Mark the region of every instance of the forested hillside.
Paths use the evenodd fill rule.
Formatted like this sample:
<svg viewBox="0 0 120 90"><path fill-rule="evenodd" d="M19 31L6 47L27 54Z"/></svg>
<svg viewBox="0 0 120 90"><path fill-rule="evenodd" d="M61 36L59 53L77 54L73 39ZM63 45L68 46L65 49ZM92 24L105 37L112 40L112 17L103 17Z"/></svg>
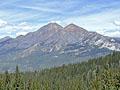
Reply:
<svg viewBox="0 0 120 90"><path fill-rule="evenodd" d="M41 71L30 72L22 73L19 71L18 66L16 68L16 72L14 73L10 73L7 71L3 74L0 75L0 90L120 90L120 53L118 52L113 52L113 53L104 57L102 57L95 59L89 60L86 62L84 62L76 64L72 64L65 66L64 64L62 67L58 67L50 69L46 69Z"/></svg>

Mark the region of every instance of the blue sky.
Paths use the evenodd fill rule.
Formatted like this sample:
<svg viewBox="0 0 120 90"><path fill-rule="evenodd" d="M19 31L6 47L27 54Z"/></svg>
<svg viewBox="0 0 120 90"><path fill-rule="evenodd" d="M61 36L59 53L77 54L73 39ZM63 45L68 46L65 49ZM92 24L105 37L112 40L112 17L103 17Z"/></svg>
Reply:
<svg viewBox="0 0 120 90"><path fill-rule="evenodd" d="M64 26L69 25L67 24L73 23L78 25L88 30L89 31L95 31L99 33L107 36L116 37L120 37L120 0L0 0L0 38L7 36L15 37L22 34L23 35L27 34L26 33L35 31L41 27L42 26L50 22L56 22L61 25Z"/></svg>

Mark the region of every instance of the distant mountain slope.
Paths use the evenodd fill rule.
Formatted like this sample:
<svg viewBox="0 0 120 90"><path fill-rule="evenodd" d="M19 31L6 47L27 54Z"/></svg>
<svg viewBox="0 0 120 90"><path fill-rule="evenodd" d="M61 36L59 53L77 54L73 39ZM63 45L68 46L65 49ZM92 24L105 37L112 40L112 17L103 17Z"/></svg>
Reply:
<svg viewBox="0 0 120 90"><path fill-rule="evenodd" d="M119 43L120 43L120 38L115 38L114 36L114 40Z"/></svg>
<svg viewBox="0 0 120 90"><path fill-rule="evenodd" d="M0 40L0 62L6 64L6 61L14 63L14 65L22 63L21 65L30 65L34 68L35 65L31 65L34 61L36 64L35 60L38 60L38 65L42 65L40 59L41 58L45 57L46 55L50 57L51 57L51 64L53 58L57 57L57 59L62 55L63 57L67 56L72 58L73 57L80 57L85 58L95 57L107 54L111 52L111 50L113 50L120 51L120 43L118 42L113 38L107 37L99 34L95 32L90 32L81 27L78 26L74 24L69 24L68 26L64 27L63 27L56 23L50 23L42 27L38 30L34 32L31 32L24 36L19 36L14 39L7 37L3 39ZM62 65L64 62L62 58L61 63ZM48 63L49 62L44 63L43 61L43 64L47 65ZM26 59L27 63L23 63ZM69 63L69 62L67 59L65 62ZM76 62L73 60L69 61L71 62ZM59 63L55 64L53 65L59 65ZM53 66L52 64L49 66ZM48 57L47 60L49 59ZM2 68L3 64L1 67Z"/></svg>
<svg viewBox="0 0 120 90"><path fill-rule="evenodd" d="M4 74L0 74L0 89L2 90L6 90L6 88L9 90L9 89L13 90L17 89L26 90L120 90L120 52L114 52L110 54L103 57L101 57L94 59L88 60L88 61L75 64L63 65L59 67L53 67L55 68L41 70L29 72L20 72L18 67L16 67L16 71L14 73L10 73L6 71Z"/></svg>

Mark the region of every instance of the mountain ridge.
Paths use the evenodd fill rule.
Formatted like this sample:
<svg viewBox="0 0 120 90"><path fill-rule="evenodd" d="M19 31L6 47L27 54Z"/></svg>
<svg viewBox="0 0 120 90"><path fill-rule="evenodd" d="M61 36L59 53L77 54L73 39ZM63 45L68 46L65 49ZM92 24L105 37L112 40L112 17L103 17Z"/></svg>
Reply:
<svg viewBox="0 0 120 90"><path fill-rule="evenodd" d="M26 49L34 45L35 44L39 43L44 44L42 43L47 44L54 43L54 44L58 42L60 44L65 44L74 43L78 42L87 44L100 46L101 48L103 47L107 48L111 50L114 50L119 51L120 49L120 44L115 43L113 42L114 38L113 39L109 37L104 36L95 32L90 32L72 23L64 27L63 27L60 25L56 23L50 23L46 25L37 30L37 31L26 34L28 35L23 36L19 36L11 41L9 42L8 47L12 46L10 47L14 48L19 49Z"/></svg>
<svg viewBox="0 0 120 90"><path fill-rule="evenodd" d="M51 66L55 66L52 64L59 65L66 63L75 62L81 61L81 58L85 58L96 57L103 55L109 54L112 50L120 51L120 43L118 42L113 38L104 36L95 32L91 32L81 27L74 24L70 24L65 27L63 27L60 25L56 23L50 23L42 27L36 31L35 32L31 32L23 36L19 36L15 38L13 38L6 42L7 38L4 43L5 44L1 43L0 50L0 62L6 64L6 61L10 62L12 64L20 64L22 67L24 64L24 68L26 65L26 68L30 66L31 64L33 68L33 63L35 63L39 68L39 65L43 66L47 66L45 65ZM57 60L57 62L56 63L53 61ZM64 59L64 58L69 58L65 60ZM52 63L50 64L48 65L48 63ZM40 59L45 58L42 60ZM3 68L2 65L1 68Z"/></svg>

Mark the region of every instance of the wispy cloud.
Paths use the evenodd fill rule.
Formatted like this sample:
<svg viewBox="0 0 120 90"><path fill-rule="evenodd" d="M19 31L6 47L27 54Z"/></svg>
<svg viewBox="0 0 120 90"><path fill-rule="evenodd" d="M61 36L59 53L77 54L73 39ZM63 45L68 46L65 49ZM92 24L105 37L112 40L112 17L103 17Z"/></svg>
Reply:
<svg viewBox="0 0 120 90"><path fill-rule="evenodd" d="M14 1L6 0L1 0L0 3L1 3L0 8L0 33L1 37L9 35L8 36L16 37L18 35L37 30L41 26L49 22L57 22L64 26L70 23L74 23L90 31L95 31L100 33L104 35L111 36L116 36L116 37L120 36L120 1L118 0L25 0L27 1L21 0L12 0Z"/></svg>
<svg viewBox="0 0 120 90"><path fill-rule="evenodd" d="M61 13L61 11L50 8L42 7L37 6L39 7L35 6L18 6L25 9L35 10L40 12L44 12L55 13Z"/></svg>
<svg viewBox="0 0 120 90"><path fill-rule="evenodd" d="M116 26L120 26L120 20L116 20L113 22Z"/></svg>
<svg viewBox="0 0 120 90"><path fill-rule="evenodd" d="M3 26L4 22L8 22L6 21L3 22L2 20L3 24L1 24L0 31L0 35L3 35L0 37L4 36L8 36L15 37L19 35L24 35L28 33L29 32L31 32L36 30L41 26L39 25L32 25L31 23L23 22L22 22L18 24L16 24L8 23L4 25Z"/></svg>
<svg viewBox="0 0 120 90"><path fill-rule="evenodd" d="M0 28L5 27L8 23L5 21L1 19L0 20Z"/></svg>

